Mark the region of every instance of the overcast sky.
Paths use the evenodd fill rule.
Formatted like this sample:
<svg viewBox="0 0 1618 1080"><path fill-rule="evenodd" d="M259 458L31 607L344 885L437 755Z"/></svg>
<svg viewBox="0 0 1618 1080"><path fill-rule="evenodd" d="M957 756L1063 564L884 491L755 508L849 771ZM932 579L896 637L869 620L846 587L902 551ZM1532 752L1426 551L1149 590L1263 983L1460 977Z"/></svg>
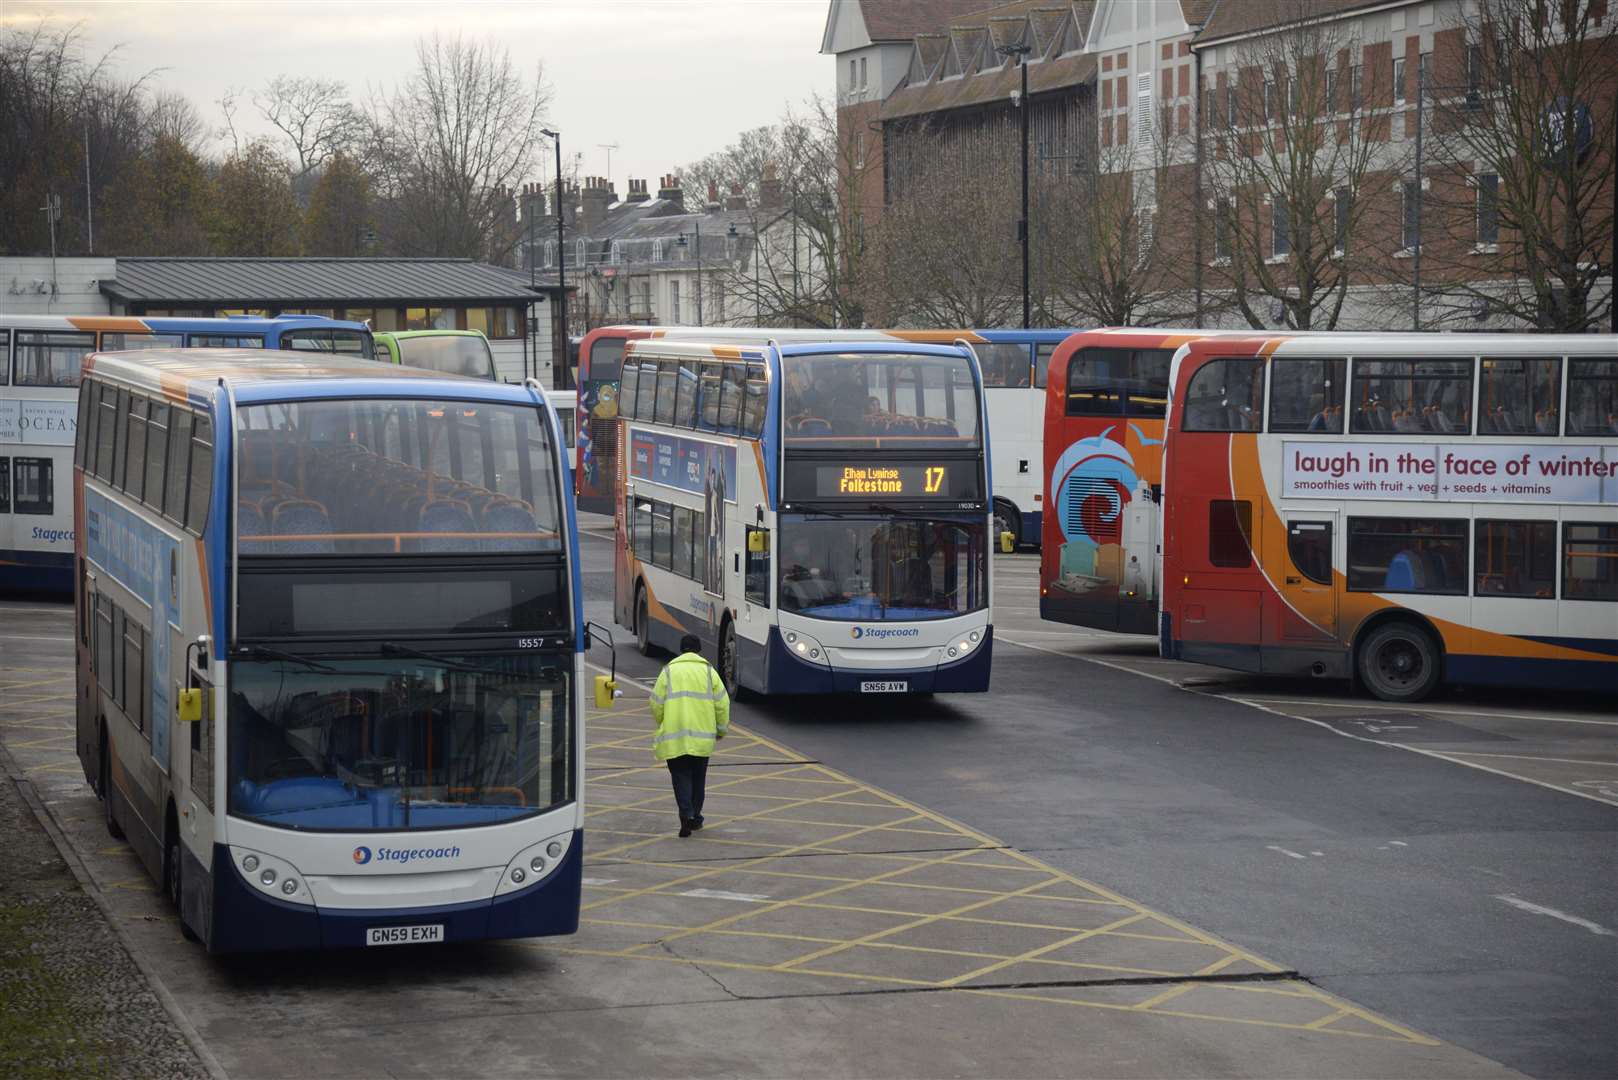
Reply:
<svg viewBox="0 0 1618 1080"><path fill-rule="evenodd" d="M0 26L31 26L42 17L67 25L81 21L92 56L118 44L118 69L129 77L159 67L158 83L188 95L212 126L221 118L215 103L228 88L256 89L278 74L341 79L358 101L370 87L391 89L413 62L414 42L435 31L500 43L524 71L541 62L554 94L550 122L561 134L565 157L581 152L581 174L606 175L608 153L597 144L618 143L611 155L611 175L622 195L626 177L656 178L727 144L741 131L775 121L785 106L834 89L833 60L818 54L827 0L539 0L535 2L355 2L351 0L222 2L85 3L2 0ZM246 107L237 117L266 125Z"/></svg>

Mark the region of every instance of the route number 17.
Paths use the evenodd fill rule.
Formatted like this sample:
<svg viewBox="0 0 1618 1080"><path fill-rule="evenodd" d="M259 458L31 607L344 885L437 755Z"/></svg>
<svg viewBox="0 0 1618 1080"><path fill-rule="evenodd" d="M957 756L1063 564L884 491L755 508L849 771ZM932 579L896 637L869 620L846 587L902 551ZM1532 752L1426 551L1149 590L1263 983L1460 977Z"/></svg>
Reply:
<svg viewBox="0 0 1618 1080"><path fill-rule="evenodd" d="M945 475L945 467L925 467L924 493L933 494L940 492Z"/></svg>

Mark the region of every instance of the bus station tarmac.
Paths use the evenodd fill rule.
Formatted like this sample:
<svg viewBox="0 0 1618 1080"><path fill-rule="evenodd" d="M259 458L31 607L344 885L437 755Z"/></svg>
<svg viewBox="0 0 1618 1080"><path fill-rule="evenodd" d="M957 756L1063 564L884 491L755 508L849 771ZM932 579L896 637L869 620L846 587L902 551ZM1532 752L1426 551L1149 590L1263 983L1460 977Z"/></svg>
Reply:
<svg viewBox="0 0 1618 1080"><path fill-rule="evenodd" d="M180 936L176 919L124 844L110 840L73 750L72 608L38 602L0 603L0 740L8 781L26 793L109 913L112 930L142 967L205 1071L228 1076L712 1075L823 1076L1492 1076L1511 1070L1315 986L1281 954L1263 957L859 778L857 763L834 767L758 733L744 704L710 769L707 829L679 840L665 771L651 759L645 682L623 678L623 697L588 719L586 872L581 932L567 939L212 959Z"/></svg>

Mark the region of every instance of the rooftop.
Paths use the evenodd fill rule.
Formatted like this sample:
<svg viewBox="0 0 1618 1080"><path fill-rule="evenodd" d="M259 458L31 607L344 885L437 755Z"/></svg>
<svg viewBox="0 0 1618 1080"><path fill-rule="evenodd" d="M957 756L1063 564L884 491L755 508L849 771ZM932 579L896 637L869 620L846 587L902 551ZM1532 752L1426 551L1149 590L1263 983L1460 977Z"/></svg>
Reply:
<svg viewBox="0 0 1618 1080"><path fill-rule="evenodd" d="M204 257L119 257L116 264L116 280L102 280L101 292L124 303L240 305L318 303L324 306L419 301L530 301L538 295L557 291L555 275L543 276L531 287L528 273L463 258L260 258Z"/></svg>

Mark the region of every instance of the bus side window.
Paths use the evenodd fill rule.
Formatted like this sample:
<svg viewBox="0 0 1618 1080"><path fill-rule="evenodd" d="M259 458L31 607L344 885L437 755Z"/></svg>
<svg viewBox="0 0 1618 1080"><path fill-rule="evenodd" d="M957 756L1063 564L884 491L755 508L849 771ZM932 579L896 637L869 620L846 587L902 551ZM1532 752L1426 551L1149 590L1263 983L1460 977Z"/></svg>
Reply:
<svg viewBox="0 0 1618 1080"><path fill-rule="evenodd" d="M1318 360L1275 360L1271 367L1271 392L1269 430L1275 432L1343 433L1342 399L1346 359L1334 358Z"/></svg>
<svg viewBox="0 0 1618 1080"><path fill-rule="evenodd" d="M1563 525L1563 555L1564 559L1562 597L1569 600L1618 601L1618 526L1598 523L1570 523Z"/></svg>
<svg viewBox="0 0 1618 1080"><path fill-rule="evenodd" d="M148 434L146 457L146 478L143 496L145 504L161 512L164 492L163 483L166 471L167 457L167 441L170 407L165 403L153 402L150 406L147 428Z"/></svg>
<svg viewBox="0 0 1618 1080"><path fill-rule="evenodd" d="M211 486L213 467L213 452L211 438L211 418L199 414L195 419L191 447L190 477L185 515L187 529L200 536L205 528L211 496Z"/></svg>
<svg viewBox="0 0 1618 1080"><path fill-rule="evenodd" d="M1188 388L1183 431L1240 432L1261 430L1264 377L1264 363L1255 359L1226 359L1211 361L1195 372Z"/></svg>
<svg viewBox="0 0 1618 1080"><path fill-rule="evenodd" d="M677 386L673 420L675 425L683 427L693 427L695 422L697 382L695 365L685 361L679 361L677 367Z"/></svg>
<svg viewBox="0 0 1618 1080"><path fill-rule="evenodd" d="M123 449L125 481L120 488L137 501L141 499L145 470L146 424L147 398L138 394L130 394L126 432L127 440Z"/></svg>
<svg viewBox="0 0 1618 1080"><path fill-rule="evenodd" d="M1055 343L1044 343L1036 346L1034 374L1034 384L1036 388L1044 389L1047 385L1050 362L1057 347Z"/></svg>
<svg viewBox="0 0 1618 1080"><path fill-rule="evenodd" d="M746 394L743 413L744 433L755 438L762 436L767 408L767 384L765 368L760 364L749 364L746 373Z"/></svg>
<svg viewBox="0 0 1618 1080"><path fill-rule="evenodd" d="M641 373L639 381L635 414L636 418L651 421L654 417L654 406L657 387L657 365L655 361L643 360L641 364Z"/></svg>
<svg viewBox="0 0 1618 1080"><path fill-rule="evenodd" d="M719 429L733 431L738 427L745 388L744 384L745 372L742 366L737 364L725 364L723 368L723 382L719 407Z"/></svg>
<svg viewBox="0 0 1618 1080"><path fill-rule="evenodd" d="M102 437L98 434L95 474L100 478L109 482L113 474L114 458L114 445L111 436L115 432L118 418L116 414L117 404L117 395L113 387L102 385L97 410L97 420L96 425L98 433L104 433L108 437Z"/></svg>
<svg viewBox="0 0 1618 1080"><path fill-rule="evenodd" d="M0 456L0 513L9 513L11 509L10 503L11 481L10 483L11 461L9 457Z"/></svg>
<svg viewBox="0 0 1618 1080"><path fill-rule="evenodd" d="M1067 374L1066 416L1107 416L1120 414L1123 410L1120 380L1116 370L1118 365L1127 361L1128 353L1109 349L1085 349L1070 358Z"/></svg>
<svg viewBox="0 0 1618 1080"><path fill-rule="evenodd" d="M121 490L124 486L127 458L125 448L129 418L128 400L129 392L123 389L118 389L116 397L115 408L117 413L116 424L113 429L98 433L98 439L104 440L110 438L112 442L112 471L106 481Z"/></svg>
<svg viewBox="0 0 1618 1080"><path fill-rule="evenodd" d="M93 448L93 441L89 441L89 427L90 419L93 415L91 403L97 384L93 382L88 382L82 387L79 398L75 437L75 460L82 467L88 469L90 461L86 454L87 445ZM0 363L6 362L7 331L0 330ZM0 375L0 385L4 384L4 377Z"/></svg>
<svg viewBox="0 0 1618 1080"><path fill-rule="evenodd" d="M186 410L175 408L172 412L172 419L169 434L168 463L163 509L165 517L182 524L185 517L185 500L189 474L189 452L193 423L193 414Z"/></svg>
<svg viewBox="0 0 1618 1080"><path fill-rule="evenodd" d="M1572 359L1569 363L1566 430L1569 435L1618 435L1618 358Z"/></svg>
<svg viewBox="0 0 1618 1080"><path fill-rule="evenodd" d="M769 530L747 527L746 534L745 598L750 603L768 607L770 602L769 594L771 577L771 557L769 547ZM755 535L760 536L759 540L754 539Z"/></svg>
<svg viewBox="0 0 1618 1080"><path fill-rule="evenodd" d="M699 426L710 430L719 428L721 380L720 364L708 362L703 364L700 378L699 409Z"/></svg>
<svg viewBox="0 0 1618 1080"><path fill-rule="evenodd" d="M618 401L620 418L635 419L637 415L636 403L639 381L640 369L638 360L631 360L623 365L619 396Z"/></svg>
<svg viewBox="0 0 1618 1080"><path fill-rule="evenodd" d="M656 379L656 401L654 413L655 422L662 424L673 424L675 419L678 374L677 370L679 362L675 360L664 360L659 363Z"/></svg>

